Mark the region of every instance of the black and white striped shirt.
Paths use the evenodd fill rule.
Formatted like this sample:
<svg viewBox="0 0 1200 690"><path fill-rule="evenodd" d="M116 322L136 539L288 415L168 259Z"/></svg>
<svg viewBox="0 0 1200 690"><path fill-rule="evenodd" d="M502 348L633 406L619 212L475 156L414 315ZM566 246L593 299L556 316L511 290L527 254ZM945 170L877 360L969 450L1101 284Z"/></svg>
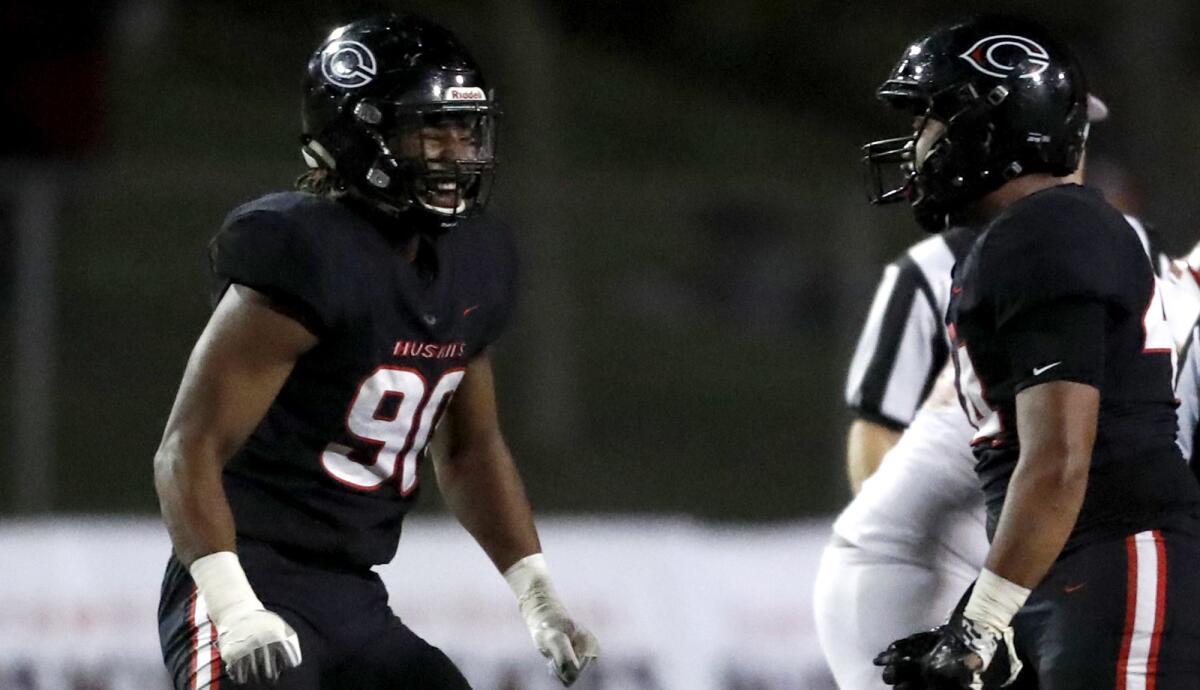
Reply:
<svg viewBox="0 0 1200 690"><path fill-rule="evenodd" d="M885 268L853 357L846 386L846 401L858 417L898 430L907 427L931 389L936 378L949 360L949 343L944 320L950 293L951 271L956 261L966 255L977 234L973 229L957 227L914 244L898 259Z"/></svg>

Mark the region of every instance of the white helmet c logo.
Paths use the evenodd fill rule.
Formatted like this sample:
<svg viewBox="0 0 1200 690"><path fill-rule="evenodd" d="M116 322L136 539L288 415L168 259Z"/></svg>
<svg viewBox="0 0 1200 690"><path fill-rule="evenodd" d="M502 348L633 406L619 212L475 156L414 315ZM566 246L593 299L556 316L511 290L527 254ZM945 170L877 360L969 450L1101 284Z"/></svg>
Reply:
<svg viewBox="0 0 1200 690"><path fill-rule="evenodd" d="M1002 34L989 36L981 39L959 56L970 63L977 70L987 75L999 78L1008 77L1020 69L1026 70L1018 78L1031 79L1041 74L1050 65L1050 57L1045 48L1036 42L1023 36Z"/></svg>
<svg viewBox="0 0 1200 690"><path fill-rule="evenodd" d="M321 62L322 73L329 82L344 88L356 88L364 86L374 79L377 69L376 60L372 52L363 44L356 41L345 40L332 42L322 51Z"/></svg>

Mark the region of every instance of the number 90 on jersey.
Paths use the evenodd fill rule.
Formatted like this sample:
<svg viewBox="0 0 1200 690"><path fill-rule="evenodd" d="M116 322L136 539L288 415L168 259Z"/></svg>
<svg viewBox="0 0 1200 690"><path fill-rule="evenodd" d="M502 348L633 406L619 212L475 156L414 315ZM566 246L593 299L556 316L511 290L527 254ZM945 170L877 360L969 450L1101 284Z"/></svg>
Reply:
<svg viewBox="0 0 1200 690"><path fill-rule="evenodd" d="M425 448L445 409L465 374L462 368L447 370L431 389L422 373L414 369L383 365L363 381L351 402L346 418L347 433L374 455L370 463L365 463L352 457L356 449L344 444L330 443L321 454L321 465L329 475L341 483L360 490L375 490L394 478L398 479L398 490L402 496L408 496L416 488L418 459Z"/></svg>

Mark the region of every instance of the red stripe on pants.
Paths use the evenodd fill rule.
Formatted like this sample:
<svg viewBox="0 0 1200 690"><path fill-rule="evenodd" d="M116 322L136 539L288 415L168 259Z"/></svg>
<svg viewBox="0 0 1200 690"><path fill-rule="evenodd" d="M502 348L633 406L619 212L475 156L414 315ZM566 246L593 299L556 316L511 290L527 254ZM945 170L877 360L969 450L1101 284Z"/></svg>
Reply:
<svg viewBox="0 0 1200 690"><path fill-rule="evenodd" d="M1135 535L1126 538L1127 564L1127 584L1126 613L1124 629L1116 671L1116 690L1126 690L1126 684L1129 656L1134 627L1137 599L1137 557Z"/></svg>
<svg viewBox="0 0 1200 690"><path fill-rule="evenodd" d="M1152 636L1151 648L1148 660L1146 690L1155 690L1156 684L1159 651L1165 614L1167 562L1166 558L1165 539L1159 531L1153 532L1158 559L1157 570L1157 589L1155 620Z"/></svg>

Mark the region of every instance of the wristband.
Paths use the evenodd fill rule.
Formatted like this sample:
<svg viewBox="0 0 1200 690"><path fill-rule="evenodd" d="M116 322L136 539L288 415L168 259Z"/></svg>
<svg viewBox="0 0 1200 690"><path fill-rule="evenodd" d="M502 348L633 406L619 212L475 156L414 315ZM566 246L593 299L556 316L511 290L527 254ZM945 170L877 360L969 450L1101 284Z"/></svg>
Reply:
<svg viewBox="0 0 1200 690"><path fill-rule="evenodd" d="M503 576L520 603L532 593L538 591L554 596L554 591L550 579L545 559L543 553L535 553L519 560L504 572Z"/></svg>
<svg viewBox="0 0 1200 690"><path fill-rule="evenodd" d="M963 615L970 620L986 624L1000 631L1009 627L1013 618L1031 594L1031 590L1009 581L985 568L981 572L976 581L971 595L963 611Z"/></svg>
<svg viewBox="0 0 1200 690"><path fill-rule="evenodd" d="M261 610L265 608L255 594L247 579L236 552L222 551L207 555L194 561L188 569L200 593L204 598L209 617L216 626L221 627L221 621L233 613L248 610Z"/></svg>

